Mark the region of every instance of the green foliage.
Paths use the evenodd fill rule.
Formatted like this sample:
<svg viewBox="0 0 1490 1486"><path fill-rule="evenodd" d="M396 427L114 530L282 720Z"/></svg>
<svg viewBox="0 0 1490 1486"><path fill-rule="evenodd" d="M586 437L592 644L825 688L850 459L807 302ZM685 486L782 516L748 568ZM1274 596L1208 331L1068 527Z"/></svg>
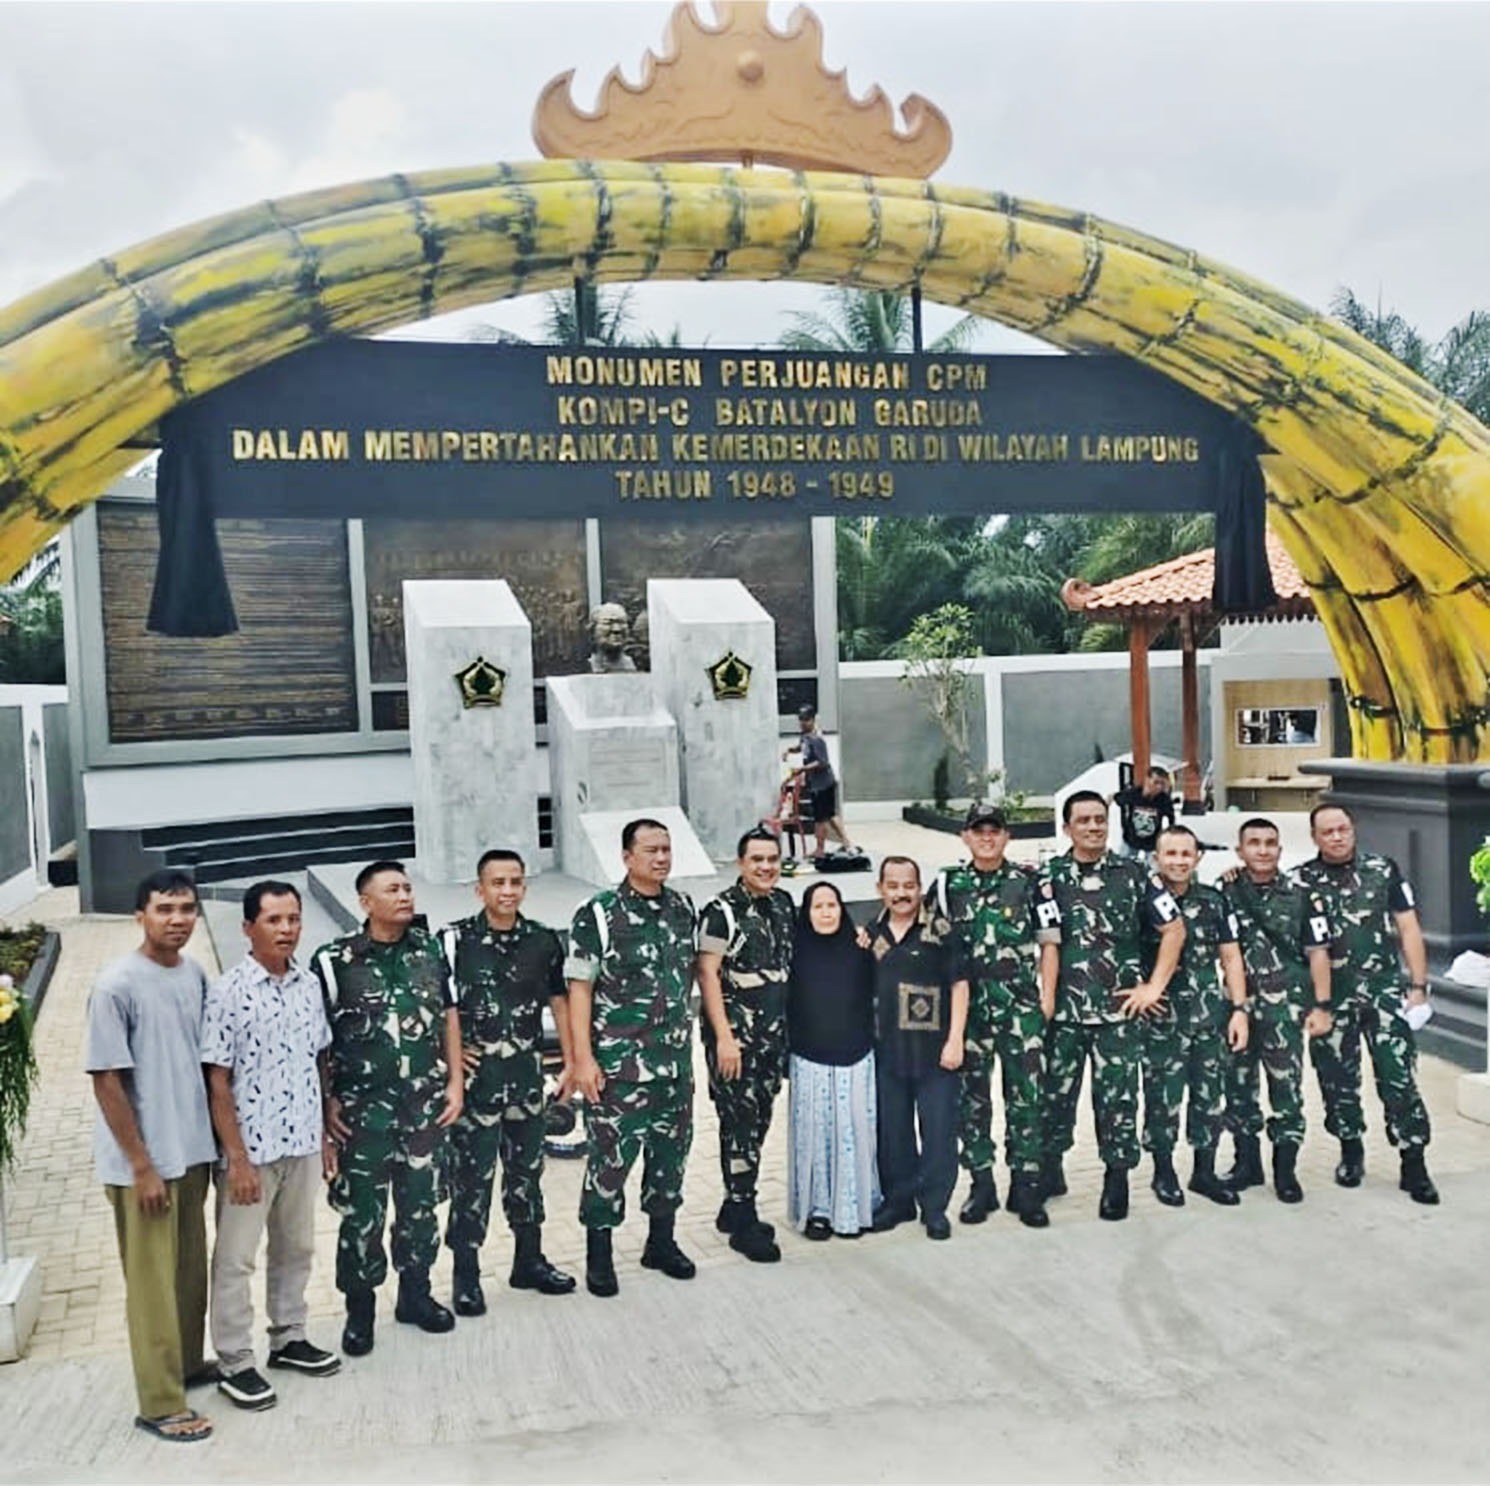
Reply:
<svg viewBox="0 0 1490 1486"><path fill-rule="evenodd" d="M964 778L972 779L975 773L971 755L968 701L970 690L969 660L981 653L975 638L975 621L971 610L961 604L943 604L930 612L917 616L904 640L895 649L907 663L902 681L919 696L947 744L937 768L955 760ZM949 781L943 777L936 800L939 807L944 805Z"/></svg>
<svg viewBox="0 0 1490 1486"><path fill-rule="evenodd" d="M41 925L31 924L15 931L0 929L0 1009L0 1175L12 1166L29 1116L31 1094L38 1072L33 1045L31 1012L19 988L35 960L46 932Z"/></svg>
<svg viewBox="0 0 1490 1486"><path fill-rule="evenodd" d="M864 291L839 287L828 291L828 307L824 313L792 312L788 317L791 327L780 339L782 349L812 352L841 352L871 354L911 350L914 342L911 298L892 290ZM976 337L980 324L977 316L967 315L925 346L927 351L952 352L966 351Z"/></svg>
<svg viewBox="0 0 1490 1486"><path fill-rule="evenodd" d="M1340 322L1393 357L1461 405L1482 422L1490 423L1490 311L1474 310L1433 344L1395 310L1369 309L1350 289L1341 287L1331 301L1330 311Z"/></svg>
<svg viewBox="0 0 1490 1486"><path fill-rule="evenodd" d="M0 683L61 684L65 682L65 659L62 599L59 589L46 582L34 582L25 588L0 589Z"/></svg>
<svg viewBox="0 0 1490 1486"><path fill-rule="evenodd" d="M40 952L47 931L42 924L31 923L23 927L15 929L0 928L0 974L10 974L18 986L22 983Z"/></svg>
<svg viewBox="0 0 1490 1486"><path fill-rule="evenodd" d="M575 293L557 292L546 295L544 320L545 338L550 344L577 345L596 342L607 347L632 345L628 335L631 318L632 291L606 292L586 278L579 291L588 336L581 337Z"/></svg>
<svg viewBox="0 0 1490 1486"><path fill-rule="evenodd" d="M1490 918L1490 836L1485 841L1471 858L1469 866L1471 877L1477 888L1477 905L1486 916Z"/></svg>

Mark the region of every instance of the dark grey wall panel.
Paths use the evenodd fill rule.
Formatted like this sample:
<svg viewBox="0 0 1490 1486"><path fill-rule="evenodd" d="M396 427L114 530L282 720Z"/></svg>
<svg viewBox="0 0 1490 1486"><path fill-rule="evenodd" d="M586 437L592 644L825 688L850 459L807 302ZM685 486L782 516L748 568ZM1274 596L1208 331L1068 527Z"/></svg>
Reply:
<svg viewBox="0 0 1490 1486"><path fill-rule="evenodd" d="M1003 680L1004 743L1009 788L1048 796L1099 759L1112 759L1131 750L1127 668L1083 671L1005 673ZM1182 758L1181 672L1178 667L1151 670L1151 702L1152 746L1156 753ZM1211 758L1208 668L1201 667L1198 676L1201 769Z"/></svg>
<svg viewBox="0 0 1490 1486"><path fill-rule="evenodd" d="M0 882L29 869L31 863L29 812L23 709L17 707L0 708Z"/></svg>
<svg viewBox="0 0 1490 1486"><path fill-rule="evenodd" d="M73 841L76 835L67 704L59 703L44 706L42 710L50 850L54 852Z"/></svg>
<svg viewBox="0 0 1490 1486"><path fill-rule="evenodd" d="M917 695L897 678L845 678L840 687L840 736L842 748L844 798L855 800L931 799L933 770L944 748L943 737ZM968 705L972 724L970 734L972 755L976 761L987 755L983 677L970 677ZM965 783L954 771L950 789L953 797L967 794Z"/></svg>

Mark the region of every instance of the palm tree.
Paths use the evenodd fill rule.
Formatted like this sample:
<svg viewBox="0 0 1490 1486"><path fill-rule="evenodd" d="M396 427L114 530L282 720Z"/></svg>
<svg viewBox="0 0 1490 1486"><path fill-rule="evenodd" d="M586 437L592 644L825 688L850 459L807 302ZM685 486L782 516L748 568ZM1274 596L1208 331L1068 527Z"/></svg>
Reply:
<svg viewBox="0 0 1490 1486"><path fill-rule="evenodd" d="M837 521L839 632L841 657L849 660L882 658L907 635L916 616L960 597L960 573L969 560L981 522L968 518L890 519L852 516ZM913 346L911 298L893 290L862 291L838 288L829 291L823 313L793 312L779 344L785 350L835 354L880 354L909 351ZM966 316L936 338L927 349L949 353L966 349L979 329L978 317Z"/></svg>
<svg viewBox="0 0 1490 1486"><path fill-rule="evenodd" d="M604 291L591 280L584 279L575 293L557 292L545 296L544 328L548 343L564 345L597 344L608 347L618 347L633 344L628 335L632 291L627 289L616 292ZM579 315L582 308L587 335L582 337Z"/></svg>
<svg viewBox="0 0 1490 1486"><path fill-rule="evenodd" d="M924 519L842 518L836 524L840 656L847 661L884 658L895 643L908 633L916 616L938 606L957 591L957 560L936 518Z"/></svg>
<svg viewBox="0 0 1490 1486"><path fill-rule="evenodd" d="M788 317L793 326L779 339L781 348L795 351L876 354L912 350L912 309L910 297L893 290L863 291L837 287L829 292L829 308L825 313L792 312ZM929 344L927 351L954 352L966 350L980 329L979 317L966 315Z"/></svg>
<svg viewBox="0 0 1490 1486"><path fill-rule="evenodd" d="M1400 361L1408 368L1459 403L1482 422L1490 423L1490 311L1474 310L1435 343L1431 343L1396 311L1370 310L1350 289L1341 287L1331 300L1330 311L1340 322Z"/></svg>
<svg viewBox="0 0 1490 1486"><path fill-rule="evenodd" d="M655 333L649 331L636 340L630 335L632 290L608 291L585 279L579 291L579 302L573 291L556 291L544 296L543 336L536 342L514 332L483 322L470 326L465 334L468 341L516 345L544 344L577 346L587 344L609 347L681 345L681 330L675 326L668 342L659 341ZM581 338L579 313L582 303L586 336Z"/></svg>

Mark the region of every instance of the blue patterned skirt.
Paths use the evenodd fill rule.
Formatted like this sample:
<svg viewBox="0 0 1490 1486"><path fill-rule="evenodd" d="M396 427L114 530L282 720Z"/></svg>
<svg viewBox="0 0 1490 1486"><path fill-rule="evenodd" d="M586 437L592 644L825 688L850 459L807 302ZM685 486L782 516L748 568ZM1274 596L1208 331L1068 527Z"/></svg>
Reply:
<svg viewBox="0 0 1490 1486"><path fill-rule="evenodd" d="M847 1067L818 1064L794 1055L790 1059L790 1099L788 1193L788 1219L800 1233L810 1217L827 1217L836 1233L856 1234L870 1226L872 1215L881 1198L876 1155L877 1102L874 1055L872 1051L856 1064Z"/></svg>

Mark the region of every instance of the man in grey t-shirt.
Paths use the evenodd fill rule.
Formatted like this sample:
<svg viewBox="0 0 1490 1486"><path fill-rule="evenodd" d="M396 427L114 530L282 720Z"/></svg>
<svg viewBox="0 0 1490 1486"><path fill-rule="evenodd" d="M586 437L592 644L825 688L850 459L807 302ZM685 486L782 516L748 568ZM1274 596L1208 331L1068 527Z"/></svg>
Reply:
<svg viewBox="0 0 1490 1486"><path fill-rule="evenodd" d="M144 878L136 892L136 918L144 935L139 950L105 967L94 984L87 1015L86 1060L98 1105L94 1145L97 1172L114 1212L117 1240L125 1278L128 1333L140 1411L135 1425L161 1438L189 1443L209 1437L211 1422L186 1406L185 1387L213 1376L203 1365L203 1337L208 1292L204 1207L215 1146L199 1052L206 979L201 967L181 953L197 923L198 899L190 876L166 869Z"/></svg>
<svg viewBox="0 0 1490 1486"><path fill-rule="evenodd" d="M794 771L804 782L810 799L814 826L816 857L825 855L828 834L832 835L847 853L856 850L847 834L840 812L837 781L830 761L826 740L817 728L815 707L804 704L798 711L800 734L799 750L802 762ZM787 757L795 750L788 749L783 757Z"/></svg>

